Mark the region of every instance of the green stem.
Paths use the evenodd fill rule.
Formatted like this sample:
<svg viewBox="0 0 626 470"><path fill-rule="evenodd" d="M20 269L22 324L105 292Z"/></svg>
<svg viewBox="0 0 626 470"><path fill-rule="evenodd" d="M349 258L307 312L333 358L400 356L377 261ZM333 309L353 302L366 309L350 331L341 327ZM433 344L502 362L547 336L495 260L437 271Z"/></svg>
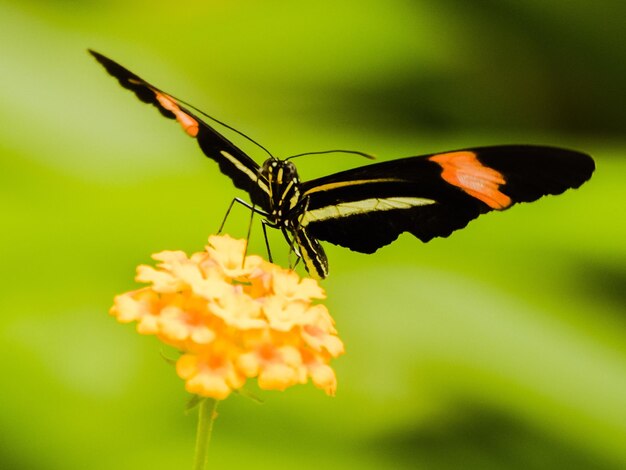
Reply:
<svg viewBox="0 0 626 470"><path fill-rule="evenodd" d="M210 398L206 398L201 401L199 407L197 433L194 465L193 470L204 470L208 469L208 450L217 404L217 400Z"/></svg>

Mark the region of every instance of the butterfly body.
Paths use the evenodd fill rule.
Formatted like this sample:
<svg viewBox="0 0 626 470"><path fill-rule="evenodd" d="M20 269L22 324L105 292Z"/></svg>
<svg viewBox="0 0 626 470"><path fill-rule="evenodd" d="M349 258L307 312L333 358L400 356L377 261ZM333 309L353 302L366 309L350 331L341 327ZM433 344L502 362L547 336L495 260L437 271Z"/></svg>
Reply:
<svg viewBox="0 0 626 470"><path fill-rule="evenodd" d="M302 201L301 199L300 182L297 170L294 164L290 162L276 159L268 159L264 163L260 171L260 177L267 181L268 195L266 208L262 205L260 206L267 212L266 221L268 225L278 228L289 226L288 222L295 217L295 213Z"/></svg>
<svg viewBox="0 0 626 470"><path fill-rule="evenodd" d="M271 157L260 166L225 137L199 118L180 101L156 88L115 62L93 51L89 52L126 88L134 92L140 100L155 105L163 116L177 121L188 135L196 139L205 155L217 162L221 171L232 180L236 187L248 193L254 210L265 217L264 224L281 230L312 276L322 279L328 275L328 262L319 239L363 253L371 253L395 240L402 232L409 232L425 243L435 237L446 237L483 213L504 210L519 202L530 202L549 194L559 194L570 188L577 188L591 177L594 170L594 161L584 153L555 147L528 145L505 145L473 148L398 159L364 166L308 181L300 181L296 167L292 162Z"/></svg>

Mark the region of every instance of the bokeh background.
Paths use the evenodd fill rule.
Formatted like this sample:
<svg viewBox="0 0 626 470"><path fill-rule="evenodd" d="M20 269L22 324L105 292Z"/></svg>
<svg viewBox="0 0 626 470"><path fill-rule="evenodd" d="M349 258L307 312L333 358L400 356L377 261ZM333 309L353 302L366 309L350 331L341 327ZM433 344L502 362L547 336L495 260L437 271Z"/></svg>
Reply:
<svg viewBox="0 0 626 470"><path fill-rule="evenodd" d="M107 313L115 294L135 288L134 268L162 249L200 250L209 234L215 232L232 196L242 196L179 128L120 88L86 52L88 46L113 58L166 91L183 98L261 141L278 156L332 148L353 148L376 154L381 160L472 146L502 143L549 144L585 150L595 157L598 171L582 189L484 217L449 238L422 244L408 234L371 257L326 245L331 264L327 301L348 350L335 364L340 382L336 398L329 398L309 384L280 393L254 390L264 404L235 395L221 405L212 445L213 468L504 469L626 469L626 210L625 5L623 1L501 0L186 1L182 2L0 0L0 218L0 345L0 469L166 469L191 467L196 416L184 412L188 398L155 339L138 336L130 325L118 325ZM297 162L304 179L366 163L354 155L305 156ZM245 236L248 214L237 208L226 228L232 235ZM278 261L287 262L285 245L279 235L271 237ZM255 225L250 250L264 253L260 227ZM265 154L240 138L234 139L260 162Z"/></svg>

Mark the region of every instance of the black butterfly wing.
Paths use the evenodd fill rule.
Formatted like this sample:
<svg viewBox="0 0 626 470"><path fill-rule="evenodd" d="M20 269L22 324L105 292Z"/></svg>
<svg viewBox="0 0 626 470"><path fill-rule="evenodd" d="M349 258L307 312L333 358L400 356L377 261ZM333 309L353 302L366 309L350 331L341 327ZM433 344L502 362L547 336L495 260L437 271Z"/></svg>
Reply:
<svg viewBox="0 0 626 470"><path fill-rule="evenodd" d="M106 70L109 74L118 79L121 86L134 92L141 101L152 104L159 110L162 115L168 118L177 120L189 136L196 138L204 154L218 163L221 172L231 178L235 186L248 192L253 203L259 206L265 210L269 210L269 195L267 181L259 174L259 165L231 142L183 106L173 97L163 92L112 60L94 51L88 50Z"/></svg>
<svg viewBox="0 0 626 470"><path fill-rule="evenodd" d="M514 146L510 145L469 149L402 159L361 167L303 183L302 188L306 204L300 222L310 236L365 253L371 253L395 240L401 232L410 232L425 243L435 237L447 237L454 231L462 228L479 215L494 210L504 210L516 203L533 201L544 195L561 193L570 188L576 188L589 179L594 169L593 160L587 155L574 151L542 146Z"/></svg>

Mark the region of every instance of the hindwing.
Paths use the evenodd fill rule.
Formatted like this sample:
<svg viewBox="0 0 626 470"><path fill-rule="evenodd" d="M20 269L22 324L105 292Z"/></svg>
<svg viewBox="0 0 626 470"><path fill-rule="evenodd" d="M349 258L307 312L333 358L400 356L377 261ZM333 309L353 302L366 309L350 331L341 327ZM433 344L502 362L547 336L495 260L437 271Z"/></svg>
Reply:
<svg viewBox="0 0 626 470"><path fill-rule="evenodd" d="M301 223L311 236L364 253L371 253L395 240L401 232L410 232L425 243L435 237L447 237L454 231L462 228L479 215L494 210L504 210L516 203L533 201L544 195L561 193L569 188L576 188L589 179L594 169L593 159L579 152L544 146L511 145L476 148L407 158L365 166L302 183L303 198L307 198L306 210L301 217Z"/></svg>

